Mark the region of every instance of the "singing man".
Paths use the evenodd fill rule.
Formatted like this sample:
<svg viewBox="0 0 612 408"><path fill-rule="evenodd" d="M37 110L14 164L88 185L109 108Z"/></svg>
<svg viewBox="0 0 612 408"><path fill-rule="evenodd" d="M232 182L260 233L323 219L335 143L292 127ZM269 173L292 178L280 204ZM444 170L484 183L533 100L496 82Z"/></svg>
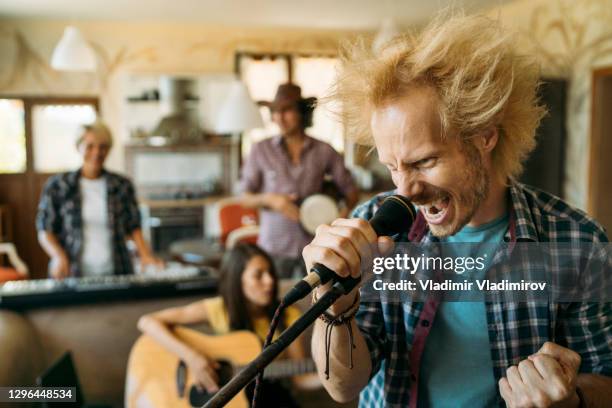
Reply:
<svg viewBox="0 0 612 408"><path fill-rule="evenodd" d="M380 161L389 169L398 193L407 197L418 207L418 216L411 230L395 241L430 242L609 242L601 225L552 195L516 182L523 163L535 144L535 132L545 111L536 98L540 70L534 60L515 48L515 40L494 21L480 16L457 16L433 22L417 36L395 40L377 56L362 46L354 46L347 54L335 94L345 111L349 131L360 141L375 145ZM342 326L333 329L329 351L329 379L323 374L326 364L326 322L316 321L312 341L313 354L326 389L336 401L350 401L359 395L361 407L472 407L505 405L512 407L558 407L611 406L612 399L612 310L610 302L553 304L476 302L358 302L359 290L353 290L327 310L332 318L349 320L353 336L352 369L349 362L350 332ZM312 242L302 251L307 268L319 262L343 276L360 276L360 265L394 245L389 237L378 237L367 222L381 201L380 196L354 210L354 219L341 219L319 228ZM316 291L319 297L328 289L323 286Z"/></svg>

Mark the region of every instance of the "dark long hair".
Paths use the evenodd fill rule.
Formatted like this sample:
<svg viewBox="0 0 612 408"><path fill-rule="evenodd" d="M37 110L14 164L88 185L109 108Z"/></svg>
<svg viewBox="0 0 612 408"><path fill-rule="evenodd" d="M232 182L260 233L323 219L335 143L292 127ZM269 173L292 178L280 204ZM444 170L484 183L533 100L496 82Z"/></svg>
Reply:
<svg viewBox="0 0 612 408"><path fill-rule="evenodd" d="M253 326L251 317L248 312L247 305L247 300L243 293L242 282L242 276L249 261L256 256L261 256L269 263L269 271L273 278L274 282L272 298L271 302L266 308L266 314L271 320L278 305L278 280L274 265L270 256L255 244L241 243L236 245L233 249L227 252L224 256L220 272L219 292L223 299L228 314L230 330L248 330L253 331Z"/></svg>

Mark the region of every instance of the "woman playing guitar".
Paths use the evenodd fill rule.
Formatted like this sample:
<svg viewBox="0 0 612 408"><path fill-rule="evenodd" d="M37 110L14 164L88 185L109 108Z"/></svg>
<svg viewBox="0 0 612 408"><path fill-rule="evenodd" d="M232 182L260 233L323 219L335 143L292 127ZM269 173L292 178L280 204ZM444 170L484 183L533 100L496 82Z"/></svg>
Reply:
<svg viewBox="0 0 612 408"><path fill-rule="evenodd" d="M218 362L180 340L172 330L174 325L185 325L205 322L209 324L215 333L221 335L240 330L247 330L256 334L263 342L268 332L270 321L278 304L278 283L274 265L268 254L255 245L249 244L239 244L226 254L221 267L219 288L220 296L206 299L183 306L170 308L145 315L138 321L138 328L186 364L197 385L211 394L219 390ZM261 397L262 406L271 406L265 403L266 396L274 399L274 406L293 407L297 405L287 390L278 382L266 382ZM296 340L281 357L302 361L307 356L302 342ZM285 311L280 324L281 330L290 325L301 315L296 307L289 307ZM314 374L293 377L293 381L299 388L313 388Z"/></svg>

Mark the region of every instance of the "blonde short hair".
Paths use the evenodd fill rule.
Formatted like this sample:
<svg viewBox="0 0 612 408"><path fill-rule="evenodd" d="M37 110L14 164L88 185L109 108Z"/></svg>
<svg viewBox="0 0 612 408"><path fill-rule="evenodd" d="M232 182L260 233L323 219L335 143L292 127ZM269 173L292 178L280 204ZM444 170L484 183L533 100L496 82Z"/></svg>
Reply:
<svg viewBox="0 0 612 408"><path fill-rule="evenodd" d="M83 141L84 136L88 133L92 133L98 138L103 140L108 145L109 149L112 147L113 143L112 133L106 124L101 121L95 121L94 123L88 124L82 126L76 141L77 149Z"/></svg>
<svg viewBox="0 0 612 408"><path fill-rule="evenodd" d="M418 86L432 86L439 99L439 114L444 136L454 134L466 141L470 136L494 126L499 132L499 141L493 153L493 163L501 179L518 176L522 170L522 163L535 146L535 132L546 111L539 103L537 95L540 71L535 59L519 54L515 49L513 36L503 30L498 22L483 16L440 15L417 35L405 35L393 41L376 55L363 39L345 47L342 54L343 65L330 100L340 101L349 137L362 144L373 145L370 124L372 111L395 99L400 98Z"/></svg>

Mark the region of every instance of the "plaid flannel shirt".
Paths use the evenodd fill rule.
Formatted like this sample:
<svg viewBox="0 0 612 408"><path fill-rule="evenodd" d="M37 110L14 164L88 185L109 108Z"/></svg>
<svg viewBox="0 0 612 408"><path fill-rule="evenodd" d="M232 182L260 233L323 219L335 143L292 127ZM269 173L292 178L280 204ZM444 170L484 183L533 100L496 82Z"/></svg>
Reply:
<svg viewBox="0 0 612 408"><path fill-rule="evenodd" d="M505 375L506 369L533 354L548 340L578 352L583 360L579 372L612 375L612 308L610 303L487 302L485 306L494 376L497 381ZM440 301L432 298L424 302L362 302L355 318L368 346L373 367L369 384L360 394L360 407L416 407L421 356ZM510 224L504 238L504 242L571 242L602 243L609 242L604 229L593 220L556 197L513 181L510 186ZM431 235L423 216L419 213L410 231L393 238L397 242L435 242L436 238ZM381 194L356 209L352 215L369 220L389 193ZM498 405L504 405L502 398L498 395Z"/></svg>
<svg viewBox="0 0 612 408"><path fill-rule="evenodd" d="M81 257L83 246L83 223L81 211L81 196L79 182L81 175L81 170L73 171L52 176L44 186L39 203L36 223L37 231L45 230L55 234L70 260L70 272L72 276L82 276ZM106 178L108 219L109 227L111 231L114 274L120 275L133 273L133 268L129 252L126 245L126 239L137 229L142 225L134 188L130 180L120 175L103 170L102 177Z"/></svg>

